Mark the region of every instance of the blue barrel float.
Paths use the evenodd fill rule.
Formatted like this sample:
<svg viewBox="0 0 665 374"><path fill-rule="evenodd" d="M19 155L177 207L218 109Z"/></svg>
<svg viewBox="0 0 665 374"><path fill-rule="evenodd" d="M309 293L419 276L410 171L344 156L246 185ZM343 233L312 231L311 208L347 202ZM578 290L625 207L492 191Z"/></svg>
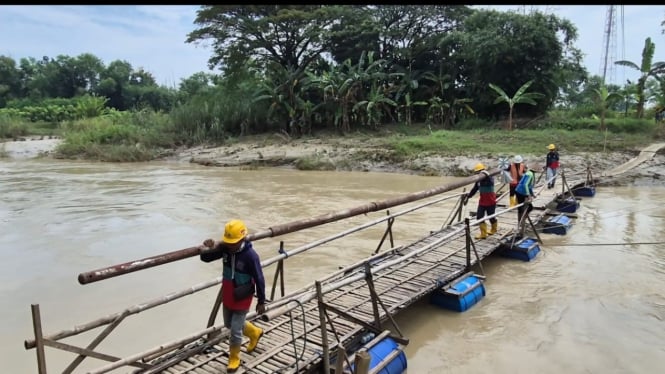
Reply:
<svg viewBox="0 0 665 374"><path fill-rule="evenodd" d="M367 351L370 356L370 371L378 369L377 374L401 374L405 372L407 368L407 359L405 353L397 342L390 337L386 336L376 343L372 342L366 345ZM355 371L355 364L351 363L351 372ZM379 370L378 366L382 366Z"/></svg>
<svg viewBox="0 0 665 374"><path fill-rule="evenodd" d="M572 227L572 219L564 214L560 214L545 220L544 225L543 232L550 234L565 235Z"/></svg>
<svg viewBox="0 0 665 374"><path fill-rule="evenodd" d="M558 198L557 203L556 210L567 213L575 213L577 209L578 209L580 205L578 201L574 196L569 196L571 197L563 198Z"/></svg>
<svg viewBox="0 0 665 374"><path fill-rule="evenodd" d="M432 292L430 299L430 303L454 311L463 312L469 309L483 298L486 294L485 288L480 278L473 273L469 272L452 282L448 286L439 288Z"/></svg>
<svg viewBox="0 0 665 374"><path fill-rule="evenodd" d="M576 188L574 188L573 191L574 196L587 197L592 197L596 194L596 190L595 186L591 185L586 185Z"/></svg>
<svg viewBox="0 0 665 374"><path fill-rule="evenodd" d="M522 260L527 262L532 260L540 252L540 248L537 239L532 238L528 237L523 237L523 238L515 242L512 246L510 245L512 241L507 241L509 242L503 244L500 253L503 256L517 259Z"/></svg>

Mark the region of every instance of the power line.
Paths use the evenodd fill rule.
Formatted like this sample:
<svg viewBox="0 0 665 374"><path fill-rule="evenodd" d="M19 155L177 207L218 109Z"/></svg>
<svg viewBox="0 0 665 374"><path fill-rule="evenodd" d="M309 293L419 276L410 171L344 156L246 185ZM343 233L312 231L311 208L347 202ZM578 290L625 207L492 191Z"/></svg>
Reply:
<svg viewBox="0 0 665 374"><path fill-rule="evenodd" d="M616 243L580 243L558 244L547 244L546 247L562 247L583 246L617 246L640 245L660 245L665 244L665 242L620 242Z"/></svg>

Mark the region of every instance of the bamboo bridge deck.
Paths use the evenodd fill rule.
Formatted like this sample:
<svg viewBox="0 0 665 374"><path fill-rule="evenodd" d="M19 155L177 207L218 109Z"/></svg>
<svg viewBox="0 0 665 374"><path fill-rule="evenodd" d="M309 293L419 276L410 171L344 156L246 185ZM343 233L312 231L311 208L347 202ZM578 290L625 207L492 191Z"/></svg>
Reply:
<svg viewBox="0 0 665 374"><path fill-rule="evenodd" d="M479 241L473 238L478 222L470 219L461 220L463 193L459 202L459 219L408 244L379 252L356 264L352 264L302 289L274 300L268 304L268 312L260 317L250 314L249 318L265 331L255 351L246 353L244 341L241 356L242 363L237 373L302 373L323 372L323 368L329 366L337 374L349 372L355 353L365 342L368 331L376 334L374 341L387 334L404 346L407 342L393 318L398 313L477 267L482 271L482 261L511 242L518 231L516 208L507 208L502 202L509 200L505 195L500 199L496 215L499 221L499 232ZM39 373L46 373L43 349L45 344L80 354L65 372L71 372L87 355L112 362L88 373L98 374L129 366L134 366L132 373L203 374L225 373L228 359L228 330L221 325L213 325L215 310L211 316L208 329L174 343L167 343L152 350L122 359L92 351L126 316L164 303L158 300L89 323L81 327L42 337L38 305L33 304L33 323L35 327L35 340L25 342L26 349L37 347ZM534 209L529 218L534 227L547 216L553 214L551 203L561 196L562 188L545 189L544 181L536 184L537 197L532 203ZM110 325L86 348L76 348L55 341L105 324ZM560 182L568 192L589 182L589 174L575 177L568 183L564 175ZM181 297L219 283L211 283L180 292L177 297ZM390 333L383 325L394 328ZM432 196L439 191L427 191ZM273 291L277 281L276 273Z"/></svg>

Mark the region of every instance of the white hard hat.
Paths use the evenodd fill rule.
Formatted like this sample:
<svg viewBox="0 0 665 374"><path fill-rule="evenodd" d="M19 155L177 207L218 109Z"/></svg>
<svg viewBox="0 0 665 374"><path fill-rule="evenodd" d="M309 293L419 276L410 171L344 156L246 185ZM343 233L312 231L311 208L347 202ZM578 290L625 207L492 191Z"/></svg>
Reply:
<svg viewBox="0 0 665 374"><path fill-rule="evenodd" d="M514 163L522 163L523 161L523 159L521 155L516 155L514 158Z"/></svg>

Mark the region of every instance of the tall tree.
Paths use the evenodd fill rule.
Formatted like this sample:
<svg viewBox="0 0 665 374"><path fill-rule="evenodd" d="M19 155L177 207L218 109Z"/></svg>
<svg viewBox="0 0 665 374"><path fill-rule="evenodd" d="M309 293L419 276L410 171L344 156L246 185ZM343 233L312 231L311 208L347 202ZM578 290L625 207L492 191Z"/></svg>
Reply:
<svg viewBox="0 0 665 374"><path fill-rule="evenodd" d="M186 43L191 43L203 41L212 41L213 54L208 63L211 69L217 66L222 67L225 72L237 70L249 59L255 59L260 62L274 62L285 68L291 68L300 74L327 48L327 33L332 25L338 20L344 8L339 6L311 5L208 5L200 7L194 23L199 27L187 35Z"/></svg>
<svg viewBox="0 0 665 374"><path fill-rule="evenodd" d="M20 96L20 78L18 69L16 67L16 62L13 58L6 56L0 56L0 108L5 107L7 101L13 98Z"/></svg>
<svg viewBox="0 0 665 374"><path fill-rule="evenodd" d="M492 92L485 89L490 82L510 92L514 92L519 88L520 82L534 80L533 89L545 95L530 112L531 116L541 114L551 107L559 93L561 69L571 68L568 64L577 64L574 58L564 65L564 58L573 48L573 43L577 36L576 28L570 21L561 19L555 16L536 12L525 16L514 12L500 12L492 10L478 10L465 21L460 53L465 66L467 78L464 82L467 92L464 96L474 98L474 109L482 115L491 116L499 114L492 103L494 99Z"/></svg>

